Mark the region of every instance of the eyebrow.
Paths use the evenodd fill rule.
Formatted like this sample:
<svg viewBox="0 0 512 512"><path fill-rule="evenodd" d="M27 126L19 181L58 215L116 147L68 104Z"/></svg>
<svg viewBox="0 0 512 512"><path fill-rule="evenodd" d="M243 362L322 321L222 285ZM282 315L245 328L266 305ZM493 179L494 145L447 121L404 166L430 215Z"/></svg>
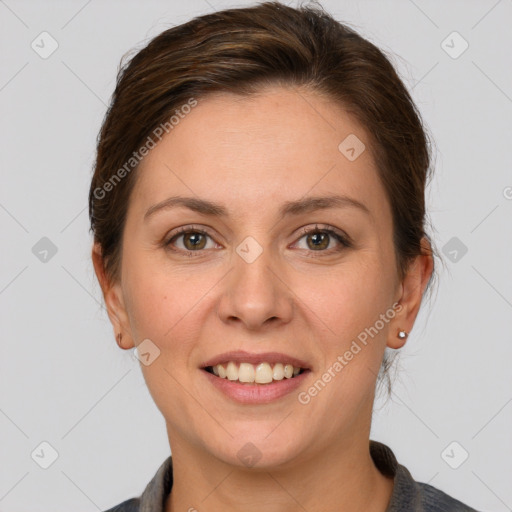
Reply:
<svg viewBox="0 0 512 512"><path fill-rule="evenodd" d="M356 208L370 216L372 216L367 206L355 199L344 195L331 195L327 196L318 196L308 197L293 201L288 201L282 204L278 214L282 217L302 214L332 208ZM172 196L159 203L152 206L147 210L144 216L145 221L157 212L178 207L184 207L201 214L220 218L230 216L228 209L222 205L208 200L190 197Z"/></svg>

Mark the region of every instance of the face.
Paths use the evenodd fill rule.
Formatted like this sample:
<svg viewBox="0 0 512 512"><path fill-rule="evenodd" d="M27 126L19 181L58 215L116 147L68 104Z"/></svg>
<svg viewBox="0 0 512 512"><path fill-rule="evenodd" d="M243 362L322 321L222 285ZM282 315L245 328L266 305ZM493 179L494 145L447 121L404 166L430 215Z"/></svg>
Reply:
<svg viewBox="0 0 512 512"><path fill-rule="evenodd" d="M245 464L241 454L253 451L260 459L258 465L277 468L368 435L376 378L386 345L396 338L397 327L411 327L392 305L402 298L403 284L397 278L390 207L370 152L370 143L364 129L342 108L314 93L273 87L249 98L220 93L204 99L143 159L129 205L124 234L120 280L108 291L109 315L123 333L123 341L137 347L144 340L154 361L141 367L151 395L166 420L172 451L187 447L237 466ZM227 364L230 351L244 351L251 355L271 352L283 355L261 357L262 362L285 363L298 359L307 370L297 376L268 384L239 384L224 378L224 389L218 386L220 378L203 369L204 364L218 356ZM353 133L367 147L355 160L337 147ZM177 204L163 206L166 200L176 196L215 203L216 211ZM334 196L345 198L333 204L310 199ZM247 386L261 394L258 402L246 394Z"/></svg>

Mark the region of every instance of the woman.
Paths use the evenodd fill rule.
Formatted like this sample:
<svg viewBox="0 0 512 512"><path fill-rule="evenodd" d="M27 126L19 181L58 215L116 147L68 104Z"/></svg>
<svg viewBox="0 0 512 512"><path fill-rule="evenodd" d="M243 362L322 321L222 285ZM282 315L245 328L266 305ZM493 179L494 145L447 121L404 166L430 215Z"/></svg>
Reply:
<svg viewBox="0 0 512 512"><path fill-rule="evenodd" d="M375 46L316 7L296 9L272 2L252 7L219 11L165 31L137 53L121 73L98 139L97 158L89 196L91 227L94 234L93 262L120 348L136 350L150 393L165 419L171 452L140 497L130 499L110 510L123 511L233 510L310 511L469 511L474 510L431 486L416 482L387 446L369 439L376 382L387 378L388 351L403 347L433 276L434 251L425 230L425 189L431 165L428 140L415 106L389 61Z"/></svg>

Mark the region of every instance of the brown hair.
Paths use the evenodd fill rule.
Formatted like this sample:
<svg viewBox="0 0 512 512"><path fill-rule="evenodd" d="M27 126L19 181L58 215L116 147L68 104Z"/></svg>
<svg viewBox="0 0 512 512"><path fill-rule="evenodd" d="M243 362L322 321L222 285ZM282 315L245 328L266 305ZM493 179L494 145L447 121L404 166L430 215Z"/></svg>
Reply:
<svg viewBox="0 0 512 512"><path fill-rule="evenodd" d="M275 2L266 2L250 7L229 9L202 16L164 31L152 40L118 71L116 87L98 137L96 161L89 194L89 216L95 241L100 245L106 275L114 281L119 279L123 230L131 192L134 186L138 159L133 157L158 126L169 125L169 117L182 106L215 91L248 95L259 92L266 85L298 86L327 96L353 114L369 134L371 151L389 200L393 217L393 238L399 277L403 278L412 259L426 251L420 246L423 236L431 243L425 231L425 187L430 175L430 144L419 113L404 85L384 53L349 27L336 21L318 5L294 8Z"/></svg>

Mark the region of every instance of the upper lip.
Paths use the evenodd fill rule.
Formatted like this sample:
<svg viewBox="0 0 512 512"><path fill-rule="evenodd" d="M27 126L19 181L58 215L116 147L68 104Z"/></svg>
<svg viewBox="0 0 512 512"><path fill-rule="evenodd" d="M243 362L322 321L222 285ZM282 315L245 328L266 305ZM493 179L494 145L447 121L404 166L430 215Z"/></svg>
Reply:
<svg viewBox="0 0 512 512"><path fill-rule="evenodd" d="M266 362L271 364L276 363L291 364L296 367L304 369L311 369L306 362L295 357L283 353L273 352L251 353L241 350L222 353L213 357L202 364L202 368L213 366L231 361L239 363L245 362L255 364Z"/></svg>

